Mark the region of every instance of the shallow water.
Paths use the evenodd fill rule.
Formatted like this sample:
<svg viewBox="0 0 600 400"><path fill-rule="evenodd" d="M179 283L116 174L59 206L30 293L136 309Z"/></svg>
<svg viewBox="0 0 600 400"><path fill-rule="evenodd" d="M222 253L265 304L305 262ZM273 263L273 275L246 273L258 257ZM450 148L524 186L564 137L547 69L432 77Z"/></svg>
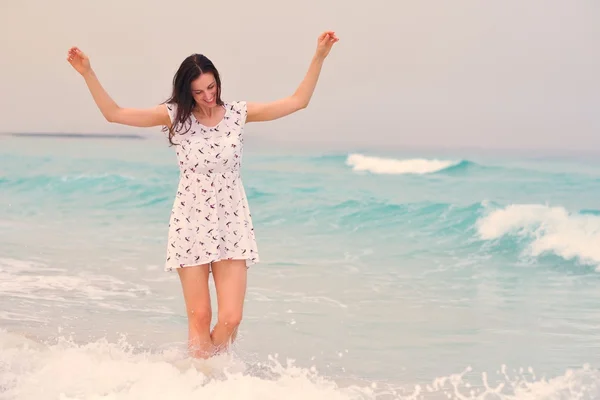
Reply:
<svg viewBox="0 0 600 400"><path fill-rule="evenodd" d="M186 319L177 275L163 271L168 219L179 176L173 150L161 140L135 140L16 137L0 137L0 389L3 398L115 399L213 396L217 398L528 398L599 398L598 382L600 299L598 292L600 257L600 164L587 160L498 156L407 154L379 151L329 152L257 146L250 139L244 158L243 176L253 215L262 262L249 270L249 286L240 338L231 356L209 361L209 368L185 364Z"/></svg>

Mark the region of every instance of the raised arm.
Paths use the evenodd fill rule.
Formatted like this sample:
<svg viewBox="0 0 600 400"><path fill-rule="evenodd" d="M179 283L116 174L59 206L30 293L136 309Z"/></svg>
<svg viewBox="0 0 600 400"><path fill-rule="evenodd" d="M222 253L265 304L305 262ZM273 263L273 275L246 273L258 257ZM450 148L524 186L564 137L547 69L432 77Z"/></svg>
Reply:
<svg viewBox="0 0 600 400"><path fill-rule="evenodd" d="M268 121L280 118L288 115L307 107L313 94L315 88L325 59L329 53L333 45L339 40L333 31L328 31L321 34L318 39L317 49L313 57L307 73L295 92L290 96L279 99L272 102L263 103L247 102L247 115L246 122L251 122Z"/></svg>
<svg viewBox="0 0 600 400"><path fill-rule="evenodd" d="M149 108L122 108L113 100L102 86L97 77L90 64L89 58L77 47L74 47L69 50L67 59L74 69L82 75L93 98L96 104L107 121L120 124L139 127L170 126L171 122L165 105L163 104Z"/></svg>

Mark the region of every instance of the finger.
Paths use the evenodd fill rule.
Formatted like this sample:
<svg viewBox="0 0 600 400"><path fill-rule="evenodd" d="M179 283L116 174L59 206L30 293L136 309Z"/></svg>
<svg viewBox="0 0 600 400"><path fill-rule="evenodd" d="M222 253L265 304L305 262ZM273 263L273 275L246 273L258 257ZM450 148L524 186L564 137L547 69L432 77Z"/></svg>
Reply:
<svg viewBox="0 0 600 400"><path fill-rule="evenodd" d="M85 60L88 58L85 55L85 54L79 52L71 55L71 57L74 59L80 60Z"/></svg>
<svg viewBox="0 0 600 400"><path fill-rule="evenodd" d="M338 40L337 36L336 36L334 31L329 31L328 34L327 39L328 37L328 41L336 41Z"/></svg>
<svg viewBox="0 0 600 400"><path fill-rule="evenodd" d="M335 35L335 32L333 31L323 31L319 36L319 40L321 40L328 36Z"/></svg>
<svg viewBox="0 0 600 400"><path fill-rule="evenodd" d="M74 55L77 54L83 54L83 52L76 46L74 46L69 49L69 53Z"/></svg>

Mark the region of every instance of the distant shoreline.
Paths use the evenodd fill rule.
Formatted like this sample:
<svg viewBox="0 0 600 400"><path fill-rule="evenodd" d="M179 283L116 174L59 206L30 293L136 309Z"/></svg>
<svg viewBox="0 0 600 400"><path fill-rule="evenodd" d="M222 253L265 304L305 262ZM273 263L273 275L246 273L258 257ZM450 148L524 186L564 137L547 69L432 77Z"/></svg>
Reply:
<svg viewBox="0 0 600 400"><path fill-rule="evenodd" d="M295 140L295 138L283 138L272 135L265 135L253 134L247 136L246 146L251 149L258 149L268 146L283 151L291 150L297 152L342 153L359 153L367 155L371 154L379 157L408 158L429 157L433 158L444 157L464 158L505 156L512 157L523 157L527 159L533 159L543 157L587 160L598 161L600 150L592 146L588 148L570 148L498 147L488 147L480 145L467 146L463 145L446 145L391 143L363 142L344 140ZM9 137L59 139L131 140L143 140L149 142L159 140L164 141L166 136L162 134L88 133L70 133L0 132L0 139Z"/></svg>

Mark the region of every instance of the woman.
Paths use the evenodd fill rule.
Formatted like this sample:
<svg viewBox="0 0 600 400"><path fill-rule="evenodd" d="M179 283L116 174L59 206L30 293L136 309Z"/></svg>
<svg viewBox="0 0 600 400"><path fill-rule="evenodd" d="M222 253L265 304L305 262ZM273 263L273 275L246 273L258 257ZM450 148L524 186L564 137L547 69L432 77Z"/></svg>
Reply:
<svg viewBox="0 0 600 400"><path fill-rule="evenodd" d="M107 121L137 127L163 126L171 144L175 145L180 171L180 180L170 219L165 270L179 272L188 319L188 347L192 357L207 358L225 349L235 339L242 316L246 288L247 268L259 260L253 227L246 197L239 173L243 146L244 123L275 120L307 107L315 88L324 61L334 44L339 40L331 30L319 35L316 51L306 75L293 95L268 103L256 103L241 101L227 102L221 101L221 84L219 73L210 60L202 55L194 54L185 59L174 76L172 95L166 103L147 109L123 108L116 104L103 88L91 67L89 58L76 46L69 50L67 59L74 69L82 75L95 102ZM218 316L214 330L209 331L212 315L208 283L209 272L212 272L217 294Z"/></svg>

